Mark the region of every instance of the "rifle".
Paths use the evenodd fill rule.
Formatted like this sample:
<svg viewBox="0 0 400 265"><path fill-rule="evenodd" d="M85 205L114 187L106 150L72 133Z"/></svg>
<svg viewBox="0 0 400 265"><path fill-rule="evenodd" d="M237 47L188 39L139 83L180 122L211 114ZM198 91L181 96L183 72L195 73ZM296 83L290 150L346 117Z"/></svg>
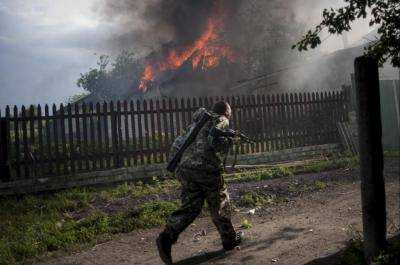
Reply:
<svg viewBox="0 0 400 265"><path fill-rule="evenodd" d="M253 144L256 142L242 132L238 130L229 129L227 130L222 130L215 128L213 128L210 132L210 134L214 134L213 135L218 137L220 136L224 137L237 138L242 142Z"/></svg>
<svg viewBox="0 0 400 265"><path fill-rule="evenodd" d="M238 130L229 129L227 130L222 130L214 128L210 131L210 134L215 134L213 135L218 137L222 136L223 137L238 138L239 142L243 142L251 144L255 144L256 142L242 132ZM237 161L238 150L239 146L237 142L234 147L234 161L232 165L233 170L235 166ZM225 169L228 153L228 152L227 152L223 163Z"/></svg>
<svg viewBox="0 0 400 265"><path fill-rule="evenodd" d="M200 131L204 126L211 118L215 116L216 115L210 112L209 112L204 109L204 110L200 119L191 126L185 140L179 148L178 152L177 152L169 162L167 166L167 170L172 173L175 172L176 169L186 149L193 143L197 136Z"/></svg>

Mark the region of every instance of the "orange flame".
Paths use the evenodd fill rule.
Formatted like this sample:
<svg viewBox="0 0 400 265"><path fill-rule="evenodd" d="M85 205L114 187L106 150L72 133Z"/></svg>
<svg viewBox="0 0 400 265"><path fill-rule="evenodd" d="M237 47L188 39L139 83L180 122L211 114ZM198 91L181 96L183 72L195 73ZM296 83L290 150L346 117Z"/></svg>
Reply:
<svg viewBox="0 0 400 265"><path fill-rule="evenodd" d="M219 39L218 33L222 25L222 16L215 18L214 16L208 19L205 31L203 33L193 44L187 47L183 51L171 50L163 60L155 63L147 63L143 74L140 81L139 90L145 93L149 84L149 83L153 81L165 71L177 69L190 59L191 59L192 68L196 69L200 67L203 70L210 69L219 65L220 61L224 58L232 62L234 61L234 54L230 47L226 45L212 43Z"/></svg>

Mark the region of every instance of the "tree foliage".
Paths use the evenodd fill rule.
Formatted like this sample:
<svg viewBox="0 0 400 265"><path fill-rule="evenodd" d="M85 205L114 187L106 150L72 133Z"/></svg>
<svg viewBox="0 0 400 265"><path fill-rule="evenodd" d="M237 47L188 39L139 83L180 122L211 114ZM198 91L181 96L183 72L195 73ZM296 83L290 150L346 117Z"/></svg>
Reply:
<svg viewBox="0 0 400 265"><path fill-rule="evenodd" d="M377 27L377 31L379 35L379 39L372 41L366 49L367 54L374 57L383 65L389 58L393 66L400 67L400 0L344 0L345 4L343 7L336 9L324 9L322 22L313 29L308 31L299 42L292 46L300 51L308 50L308 48L315 48L321 44L320 34L325 28L331 34L341 34L352 29L352 24L356 19L365 18L370 14L369 26L373 27Z"/></svg>
<svg viewBox="0 0 400 265"><path fill-rule="evenodd" d="M80 92L82 93L77 93L67 98L69 99L66 100L66 104L70 103L72 103L70 104L75 103L80 100L86 97L89 94L86 92Z"/></svg>
<svg viewBox="0 0 400 265"><path fill-rule="evenodd" d="M83 74L81 72L81 76L77 81L77 85L82 88L92 93L93 92L98 92L103 89L103 85L105 81L107 78L107 73L106 69L108 65L110 60L109 56L105 55L101 55L97 63L98 67L99 68L91 69L87 73Z"/></svg>
<svg viewBox="0 0 400 265"><path fill-rule="evenodd" d="M130 92L134 93L138 86L138 82L143 66L139 62L134 53L129 51L123 51L112 61L111 57L107 55L100 55L97 64L97 68L90 69L89 71L81 75L77 82L77 86L82 88L91 93L94 93L106 100L111 100L120 99L121 97L126 95Z"/></svg>

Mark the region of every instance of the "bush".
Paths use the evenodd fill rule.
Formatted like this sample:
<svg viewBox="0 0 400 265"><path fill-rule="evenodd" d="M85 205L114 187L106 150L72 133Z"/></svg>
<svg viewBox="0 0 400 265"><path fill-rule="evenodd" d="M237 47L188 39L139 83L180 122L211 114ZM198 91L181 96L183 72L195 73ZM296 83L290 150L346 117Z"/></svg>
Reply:
<svg viewBox="0 0 400 265"><path fill-rule="evenodd" d="M164 224L167 217L174 211L178 209L178 202L162 201L152 201L146 203L141 206L139 215L138 216L138 222L141 227L145 228L149 228L160 225Z"/></svg>
<svg viewBox="0 0 400 265"><path fill-rule="evenodd" d="M263 205L267 203L268 203L268 201L264 196L254 192L246 192L240 197L239 204L240 206L249 207L254 207Z"/></svg>

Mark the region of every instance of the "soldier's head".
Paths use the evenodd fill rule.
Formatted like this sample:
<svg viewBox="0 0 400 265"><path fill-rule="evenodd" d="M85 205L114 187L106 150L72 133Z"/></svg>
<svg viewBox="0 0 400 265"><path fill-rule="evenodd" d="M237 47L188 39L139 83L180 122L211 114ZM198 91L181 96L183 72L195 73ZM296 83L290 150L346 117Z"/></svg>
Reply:
<svg viewBox="0 0 400 265"><path fill-rule="evenodd" d="M230 118L232 114L231 108L229 104L227 102L223 101L218 101L220 102L215 103L212 110L213 110L214 113L225 116L226 118L230 119Z"/></svg>

